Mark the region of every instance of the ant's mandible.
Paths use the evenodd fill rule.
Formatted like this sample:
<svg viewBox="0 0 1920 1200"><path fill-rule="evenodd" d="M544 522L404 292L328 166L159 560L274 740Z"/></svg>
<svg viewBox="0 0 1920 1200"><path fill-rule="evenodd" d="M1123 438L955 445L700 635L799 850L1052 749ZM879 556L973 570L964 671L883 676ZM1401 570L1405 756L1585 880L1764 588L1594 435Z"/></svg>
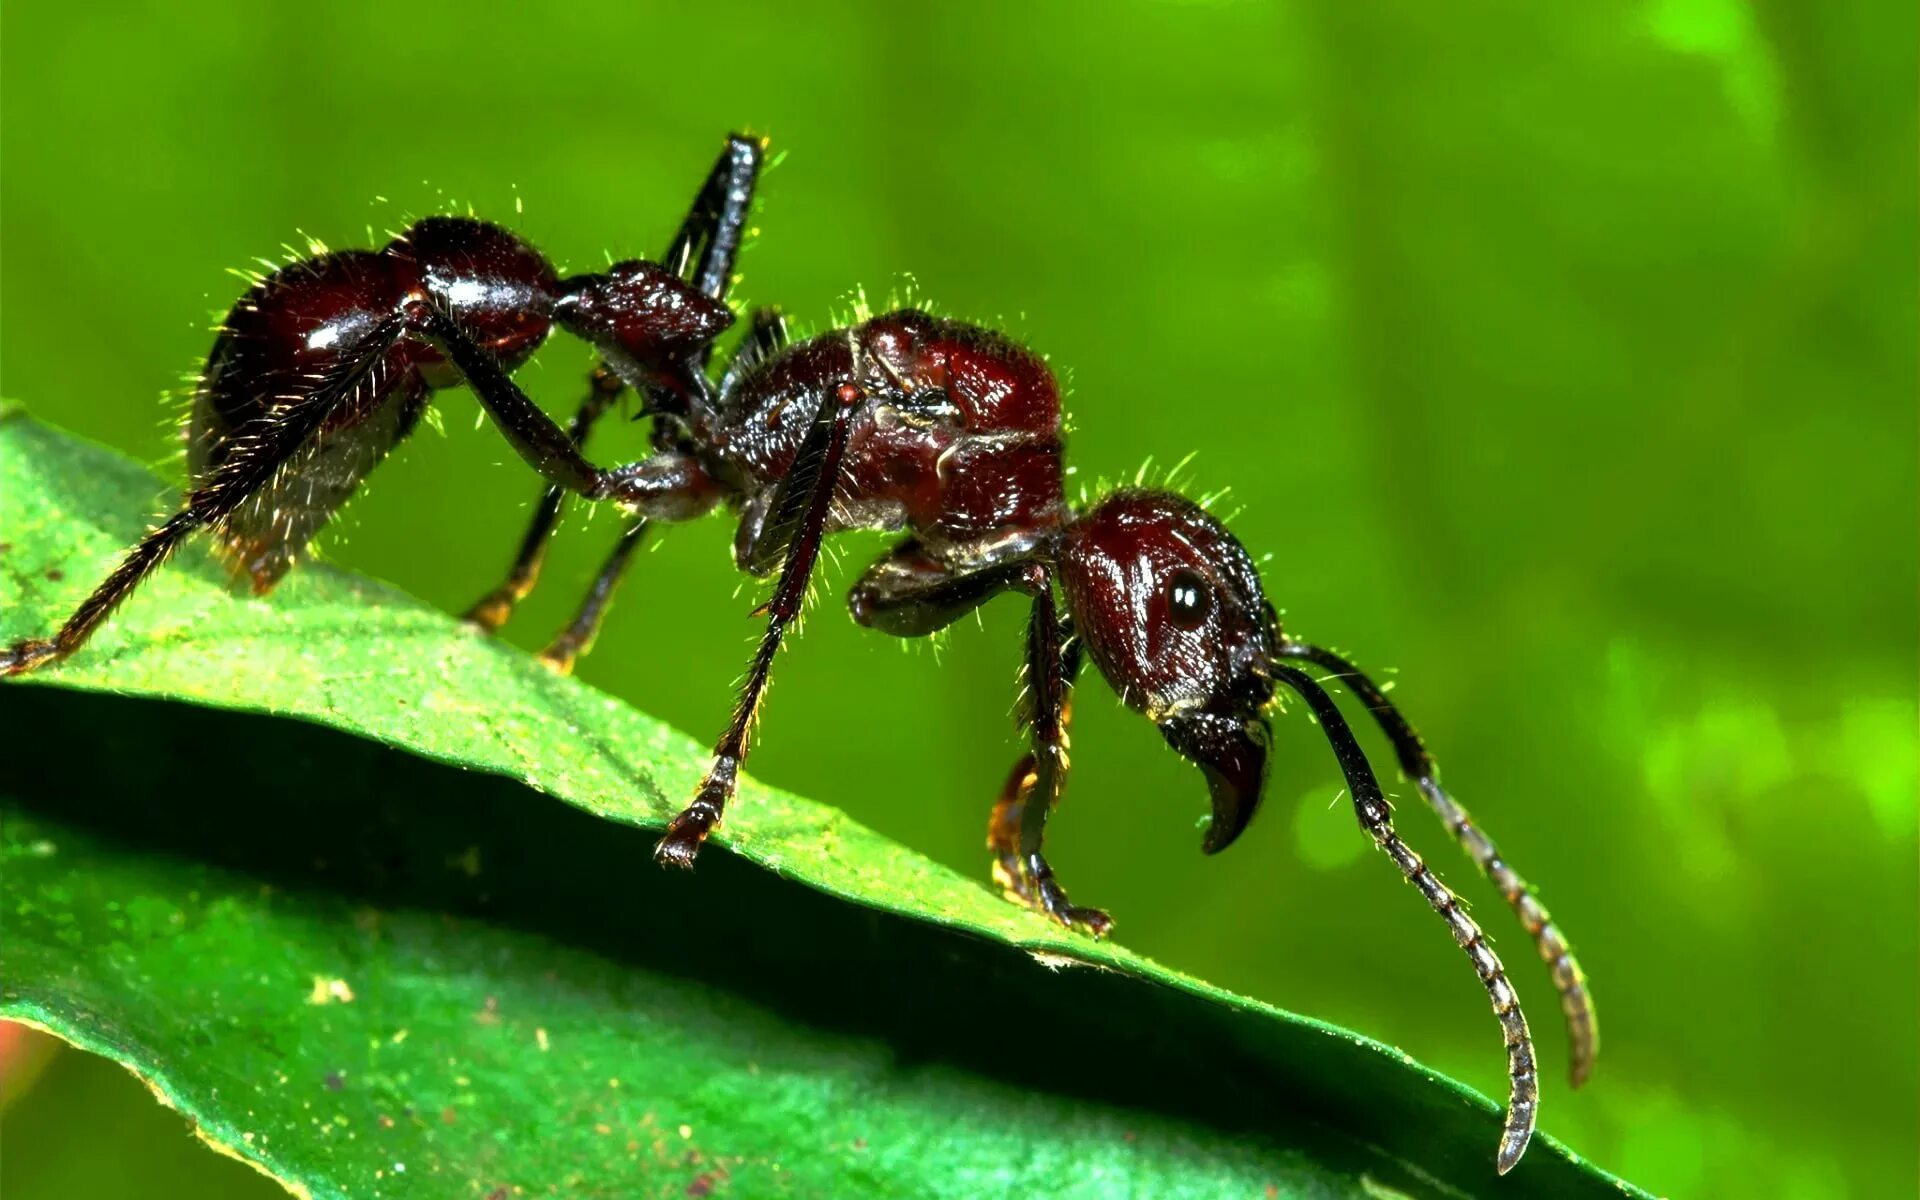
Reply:
<svg viewBox="0 0 1920 1200"><path fill-rule="evenodd" d="M1365 704L1426 801L1512 907L1551 971L1570 1033L1573 1083L1585 1081L1598 1044L1593 1009L1581 970L1542 905L1438 781L1433 757L1384 691L1339 654L1283 634L1251 559L1225 527L1195 503L1168 492L1125 488L1079 510L1065 498L1061 407L1054 377L1038 356L991 330L906 309L792 344L776 310L760 309L717 382L708 372L714 342L735 320L726 300L763 156L759 139L731 137L661 261L622 261L599 273L561 277L540 253L504 227L460 216L421 219L381 250L325 252L259 280L224 319L202 375L186 431L191 482L182 508L138 543L51 639L21 640L0 653L0 674L17 675L68 657L187 536L204 528L258 594L270 590L359 483L419 422L433 391L465 383L516 451L549 482L509 576L466 615L491 631L531 589L565 493L616 503L634 517L577 613L542 656L563 671L589 646L613 589L650 522L691 520L724 505L739 515L734 554L741 570L777 578L757 652L699 791L657 844L660 863L688 868L732 797L778 646L800 611L824 537L851 528L905 531L904 539L859 578L848 601L856 622L900 637L930 636L1003 591L1028 597L1023 721L1032 742L1006 779L988 823L994 878L1011 897L1098 937L1111 927L1105 912L1071 903L1041 850L1045 823L1066 782L1070 693L1083 656L1206 777L1213 811L1202 850L1223 851L1251 821L1262 795L1277 685L1301 696L1331 743L1363 828L1445 921L1486 987L1506 1038L1511 1094L1497 1161L1502 1173L1519 1160L1534 1127L1538 1083L1527 1025L1501 963L1465 907L1393 830L1388 801L1351 729L1307 666L1327 670ZM590 342L600 358L585 401L565 430L531 402L511 378L556 326ZM631 465L602 469L582 454L590 427L630 387L652 418L652 455Z"/></svg>

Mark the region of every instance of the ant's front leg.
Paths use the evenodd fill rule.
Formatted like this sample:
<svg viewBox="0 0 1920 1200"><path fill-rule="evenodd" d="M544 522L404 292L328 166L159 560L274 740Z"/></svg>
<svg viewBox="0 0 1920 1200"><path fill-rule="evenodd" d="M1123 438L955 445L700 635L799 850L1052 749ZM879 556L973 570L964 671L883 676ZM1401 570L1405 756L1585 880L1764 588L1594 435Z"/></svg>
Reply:
<svg viewBox="0 0 1920 1200"><path fill-rule="evenodd" d="M1101 937L1112 925L1104 911L1071 904L1042 853L1044 826L1052 806L1059 800L1066 778L1071 689L1080 664L1080 647L1067 620L1056 611L1050 572L1024 548L1010 546L1001 560L963 573L927 554L917 542L907 541L871 567L849 593L849 608L858 623L901 637L924 637L944 628L1002 591L1019 589L1033 598L1024 669L1027 679L1022 718L1032 737L1032 750L1017 762L996 803L989 823L988 846L994 852L993 878L1011 897L1062 922Z"/></svg>
<svg viewBox="0 0 1920 1200"><path fill-rule="evenodd" d="M1103 910L1072 904L1042 852L1045 824L1063 793L1067 775L1072 686L1080 662L1079 641L1073 637L1069 620L1056 611L1051 575L1042 564L1027 565L1023 583L1032 596L1025 669L1026 684L1022 717L1032 740L1032 750L1018 762L995 806L989 825L988 845L995 853L994 878L1014 898L1045 913L1065 926L1082 928L1098 939L1109 932L1113 921Z"/></svg>

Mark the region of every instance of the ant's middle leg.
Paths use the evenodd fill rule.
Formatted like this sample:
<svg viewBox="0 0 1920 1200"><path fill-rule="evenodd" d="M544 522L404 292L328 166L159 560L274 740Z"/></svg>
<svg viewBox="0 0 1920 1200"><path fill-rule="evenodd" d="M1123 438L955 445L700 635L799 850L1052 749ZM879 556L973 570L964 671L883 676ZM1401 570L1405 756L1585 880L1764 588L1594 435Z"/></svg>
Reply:
<svg viewBox="0 0 1920 1200"><path fill-rule="evenodd" d="M516 604L529 594L536 583L551 534L556 527L566 491L557 484L548 486L537 502L535 511L506 579L476 602L464 615L464 619L489 633L496 630L508 620ZM625 388L625 383L603 364L590 373L590 391L567 428L567 434L576 449L583 450L590 430Z"/></svg>
<svg viewBox="0 0 1920 1200"><path fill-rule="evenodd" d="M767 530L785 549L784 563L773 596L760 610L768 621L728 726L716 746L712 763L691 804L674 818L654 851L657 862L670 866L691 868L701 845L719 823L737 787L739 771L747 756L750 736L785 630L799 618L833 507L855 412L865 398L856 384L844 383L826 397L771 502Z"/></svg>
<svg viewBox="0 0 1920 1200"><path fill-rule="evenodd" d="M1022 551L977 569L961 571L928 554L917 540L909 538L873 564L849 590L847 602L852 618L861 625L902 638L927 637L947 627L999 593L1022 586L1029 560Z"/></svg>

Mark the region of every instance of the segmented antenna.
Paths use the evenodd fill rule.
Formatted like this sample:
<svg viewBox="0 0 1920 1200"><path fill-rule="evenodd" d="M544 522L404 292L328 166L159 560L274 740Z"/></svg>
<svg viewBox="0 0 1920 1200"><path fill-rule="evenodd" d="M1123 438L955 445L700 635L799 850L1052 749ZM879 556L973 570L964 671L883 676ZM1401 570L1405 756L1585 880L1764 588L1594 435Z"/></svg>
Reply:
<svg viewBox="0 0 1920 1200"><path fill-rule="evenodd" d="M1537 1065L1525 1017L1499 958L1459 900L1399 837L1391 824L1391 808L1355 736L1329 694L1301 670L1276 661L1273 665L1273 677L1299 694L1315 715L1342 769L1362 827L1447 924L1458 945L1466 953L1487 992L1502 1029L1507 1053L1510 1093L1496 1160L1497 1170L1504 1175L1520 1160L1534 1132L1538 1105Z"/></svg>
<svg viewBox="0 0 1920 1200"><path fill-rule="evenodd" d="M1548 966L1559 997L1569 1039L1571 1086L1578 1088L1590 1077L1599 1044L1596 1016L1584 974L1563 937L1527 883L1500 856L1494 843L1474 824L1465 810L1429 775L1417 777L1416 783L1434 811L1507 901L1534 942L1539 955Z"/></svg>
<svg viewBox="0 0 1920 1200"><path fill-rule="evenodd" d="M1585 977L1566 941L1526 881L1503 860L1493 842L1477 826L1464 808L1443 789L1437 780L1437 766L1415 730L1379 687L1353 664L1331 650L1288 639L1279 651L1282 656L1312 662L1327 669L1365 704L1392 745L1402 770L1414 781L1431 808L1510 905L1548 967L1557 990L1568 1034L1571 1084L1577 1088L1589 1079L1599 1047L1597 1019Z"/></svg>

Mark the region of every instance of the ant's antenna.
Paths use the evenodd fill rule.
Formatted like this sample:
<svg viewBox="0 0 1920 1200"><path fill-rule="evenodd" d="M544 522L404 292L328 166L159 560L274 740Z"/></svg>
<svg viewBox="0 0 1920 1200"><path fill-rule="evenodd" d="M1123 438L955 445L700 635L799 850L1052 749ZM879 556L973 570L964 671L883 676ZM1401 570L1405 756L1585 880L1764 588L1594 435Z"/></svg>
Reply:
<svg viewBox="0 0 1920 1200"><path fill-rule="evenodd" d="M1412 778L1434 812L1509 903L1549 969L1560 998L1569 1040L1571 1086L1578 1088L1589 1078L1599 1047L1597 1020L1585 977L1568 944L1526 882L1503 860L1494 844L1437 781L1437 765L1412 726L1375 683L1350 662L1334 652L1302 642L1286 640L1278 653L1282 656L1312 662L1327 669L1366 705L1393 747L1403 771Z"/></svg>
<svg viewBox="0 0 1920 1200"><path fill-rule="evenodd" d="M1505 1174L1519 1161L1533 1135L1538 1105L1538 1080L1534 1053L1524 1014L1499 958L1459 900L1399 837L1391 824L1391 808L1357 740L1329 694L1300 669L1278 661L1272 664L1273 677L1300 695L1318 720L1343 771L1361 825L1444 920L1461 948L1465 951L1485 987L1504 1034L1509 1064L1510 1096L1496 1160L1498 1173Z"/></svg>

